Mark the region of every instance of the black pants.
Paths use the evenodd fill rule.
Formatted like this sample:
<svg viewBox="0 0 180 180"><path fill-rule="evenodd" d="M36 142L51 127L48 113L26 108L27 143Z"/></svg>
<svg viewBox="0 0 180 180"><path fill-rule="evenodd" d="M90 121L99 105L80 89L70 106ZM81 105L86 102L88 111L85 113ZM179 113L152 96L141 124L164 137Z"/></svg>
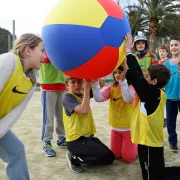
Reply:
<svg viewBox="0 0 180 180"><path fill-rule="evenodd" d="M80 137L80 138L76 140L71 142L67 142L67 148L71 154L71 160L72 164L78 165L79 164L91 164L95 165L106 164L110 164L114 161L115 157L112 151L106 146L97 138L92 136L92 137L87 138L85 137Z"/></svg>
<svg viewBox="0 0 180 180"><path fill-rule="evenodd" d="M140 164L142 172L143 179L146 180L180 180L180 167L165 167L164 156L164 147L150 147L142 145L138 145L138 151Z"/></svg>

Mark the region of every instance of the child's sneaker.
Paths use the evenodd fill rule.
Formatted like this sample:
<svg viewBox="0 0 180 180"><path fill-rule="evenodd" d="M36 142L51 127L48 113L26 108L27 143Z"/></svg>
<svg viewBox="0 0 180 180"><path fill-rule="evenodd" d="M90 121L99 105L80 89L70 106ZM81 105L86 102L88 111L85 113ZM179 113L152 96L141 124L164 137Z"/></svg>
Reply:
<svg viewBox="0 0 180 180"><path fill-rule="evenodd" d="M170 151L175 153L179 153L177 152L179 151L177 145L174 145L170 144Z"/></svg>
<svg viewBox="0 0 180 180"><path fill-rule="evenodd" d="M66 138L65 138L61 141L57 140L57 147L59 148L63 148L61 149L66 148Z"/></svg>
<svg viewBox="0 0 180 180"><path fill-rule="evenodd" d="M76 165L72 164L71 159L71 154L72 153L68 152L66 154L67 161L68 159L69 166L71 171L75 173L81 173L83 170L80 164L78 165Z"/></svg>
<svg viewBox="0 0 180 180"><path fill-rule="evenodd" d="M43 147L43 151L47 157L51 157L56 156L56 153L53 149L51 144L49 143L44 143Z"/></svg>

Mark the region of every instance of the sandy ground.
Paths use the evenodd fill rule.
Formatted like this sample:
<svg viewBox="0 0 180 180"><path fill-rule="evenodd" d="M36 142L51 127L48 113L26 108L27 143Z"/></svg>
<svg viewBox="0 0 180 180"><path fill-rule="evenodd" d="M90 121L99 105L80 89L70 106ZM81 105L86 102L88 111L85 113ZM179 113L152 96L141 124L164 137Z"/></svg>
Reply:
<svg viewBox="0 0 180 180"><path fill-rule="evenodd" d="M138 158L131 164L124 163L122 160L115 160L113 164L108 166L84 166L85 171L80 174L75 174L70 171L67 161L65 157L66 151L65 149L60 149L56 148L56 136L54 132L53 146L57 153L57 156L52 158L46 157L42 152L41 130L42 122L42 110L40 98L40 92L36 92L26 108L24 112L21 117L11 130L21 139L24 144L26 148L26 153L27 159L30 175L32 180L49 180L47 179L56 180L116 180L141 180L141 173L139 165ZM91 105L93 112L97 128L97 132L96 136L100 138L107 146L109 146L110 128L107 122L108 108L108 102L102 103L97 103L92 100ZM180 165L180 155L178 154L171 153L168 148L167 137L167 131L164 127L165 141L165 158L167 166L174 165ZM0 180L8 180L5 174L4 163L0 160ZM177 130L180 138L180 116L178 116Z"/></svg>

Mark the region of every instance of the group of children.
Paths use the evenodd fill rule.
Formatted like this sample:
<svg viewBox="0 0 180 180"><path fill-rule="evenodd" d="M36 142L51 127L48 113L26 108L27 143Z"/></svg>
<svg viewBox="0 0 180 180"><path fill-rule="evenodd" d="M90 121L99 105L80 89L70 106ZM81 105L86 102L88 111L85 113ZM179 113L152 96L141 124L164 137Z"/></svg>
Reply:
<svg viewBox="0 0 180 180"><path fill-rule="evenodd" d="M113 72L115 82L101 91L102 81L96 80L84 80L66 76L65 81L61 72L55 73L55 69L52 65L47 57L44 53L45 49L42 39L35 35L31 34L25 34L16 40L12 52L0 55L0 102L1 106L0 111L0 158L7 163L6 169L7 175L10 180L19 179L30 179L27 166L24 147L20 140L10 131L11 128L20 116L35 90L36 78L33 70L41 68L40 76L41 80L43 112L42 140L44 141L43 150L46 156L55 156L56 154L52 147L51 143L54 126L54 115L56 118L56 132L58 137L57 142L58 147L67 147L68 151L66 155L71 171L78 173L83 171L82 164L90 164L94 165L103 164L110 164L116 159L121 158L128 163L132 162L138 155L144 180L171 180L180 179L180 167L165 167L163 141L164 111L165 104L167 113L167 126L169 137L169 142L171 151L178 152L176 126L177 115L180 108L180 39L172 39L170 42L170 50L172 58L167 59L167 50L165 46L159 47L159 53L161 60L159 64L155 55L149 52L147 40L143 34L139 34L135 37L134 46L137 52L135 56L131 54L132 38L130 34L125 35L125 41L126 61ZM93 96L97 102L103 102L109 99L109 125L112 127L110 149L105 145L95 136L96 128L90 106L90 100ZM49 79L48 74L53 72L54 76ZM62 103L65 108L62 113ZM67 91L64 95L65 85Z"/></svg>
<svg viewBox="0 0 180 180"><path fill-rule="evenodd" d="M42 139L44 141L43 150L46 156L55 156L57 152L52 148L51 141L53 136L54 124L54 116L56 120L57 147L63 148L67 147L68 151L66 155L70 168L74 172L79 173L83 171L81 164L110 164L116 159L122 158L123 162L131 163L138 155L142 171L143 179L158 179L179 178L179 167L169 168L165 168L163 149L163 129L164 123L167 123L167 127L169 135L169 142L171 151L178 153L176 127L176 123L178 108L180 109L180 81L179 68L178 64L180 60L180 42L178 39L170 41L170 50L172 54L172 59L168 59L168 47L164 45L160 46L158 50L159 51L160 61L158 61L155 55L149 51L147 36L140 32L134 39L134 50L137 52L133 55L131 54L132 40L131 36L128 34L125 39L125 47L127 62L126 61L113 72L114 83L105 88L101 92L101 89L104 85L101 80L88 81L67 76L64 80L64 75L52 65L46 54L46 57L40 68L40 81L42 93L43 116ZM101 142L98 138L94 136L96 130L89 99L93 97L97 103L109 100L109 125L111 126L110 149ZM166 111L167 111L167 121L162 120L166 117ZM67 92L64 94L65 88L65 84ZM167 110L164 111L165 103ZM62 104L64 109L62 114ZM166 94L167 96L167 105L166 102Z"/></svg>
<svg viewBox="0 0 180 180"><path fill-rule="evenodd" d="M70 168L74 172L79 173L83 171L82 164L103 165L111 164L115 159L122 158L124 162L131 163L138 155L144 180L170 180L180 179L180 167L165 167L163 143L164 109L166 104L168 138L171 151L178 152L176 126L177 115L180 110L180 39L172 39L170 42L170 50L172 58L167 58L168 50L166 46L159 47L159 54L161 59L159 64L155 55L148 51L148 43L146 38L143 34L139 34L135 37L134 46L137 53L133 56L131 52L132 42L132 38L130 34L125 35L125 41L126 61L113 72L114 83L100 91L103 84L101 80L85 80L68 77L64 78L63 74L54 68L48 58L44 53L45 50L43 42L40 38L32 34L25 34L16 40L12 52L0 55L0 102L1 106L0 111L0 158L7 163L6 170L9 179L30 179L27 166L24 147L20 140L10 131L11 128L20 116L35 90L36 79L33 69L39 69L41 65L40 76L40 80L42 92L43 118L42 134L43 146L43 150L46 156L55 156L56 153L52 147L51 142L54 129L54 116L56 120L57 146L61 148L67 147L68 151L66 155ZM103 102L109 99L109 124L112 128L111 135L110 149L105 145L95 136L96 128L90 105L90 100L93 96L96 102ZM64 95L65 87L67 91ZM64 110L61 109L63 104Z"/></svg>
<svg viewBox="0 0 180 180"><path fill-rule="evenodd" d="M180 42L177 38L170 41L170 48L172 55L172 59L167 59L164 46L160 46L159 53L162 59L160 64L154 55L148 51L148 45L146 37L139 33L135 39L134 46L137 51L137 55L132 55L131 51L132 43L132 38L130 34L126 34L125 41L126 61L113 72L114 83L101 91L98 80L90 81L83 80L70 77L66 77L67 92L64 96L63 102L64 108L64 123L66 135L66 139L68 152L66 156L68 160L70 168L73 172L83 172L81 164L110 164L116 159L121 158L128 163L132 162L138 155L142 172L143 180L180 179L180 167L165 167L164 156L164 140L163 136L164 116L164 108L167 100L167 125L169 136L170 149L174 151L178 151L177 144L177 136L175 132L175 124L177 116L177 111L180 101L180 79L178 62L180 57ZM90 106L90 90L92 86L94 100L98 102L103 102L109 99L109 124L112 128L111 135L110 149L103 144L99 139L94 136L96 129ZM174 86L174 92L172 92L172 86ZM163 89L165 86L165 93Z"/></svg>

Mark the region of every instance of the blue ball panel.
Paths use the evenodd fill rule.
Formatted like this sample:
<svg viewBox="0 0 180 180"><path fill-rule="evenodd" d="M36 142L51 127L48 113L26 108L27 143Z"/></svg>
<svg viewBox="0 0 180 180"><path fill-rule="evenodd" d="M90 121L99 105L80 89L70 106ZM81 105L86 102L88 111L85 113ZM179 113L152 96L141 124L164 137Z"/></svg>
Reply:
<svg viewBox="0 0 180 180"><path fill-rule="evenodd" d="M101 27L101 32L106 45L114 47L119 48L122 43L124 40L126 33L131 31L130 28L128 21L125 15L124 15L122 20L109 16L107 18Z"/></svg>
<svg viewBox="0 0 180 180"><path fill-rule="evenodd" d="M99 52L105 45L102 35L99 28L95 28L91 27L75 25L59 24L54 24L52 25L48 25L43 27L42 32L43 42L44 40L46 50L49 57L54 66L61 71L68 71L78 67L85 63Z"/></svg>
<svg viewBox="0 0 180 180"><path fill-rule="evenodd" d="M126 35L128 31L131 35L131 29L127 16L124 14L122 21L124 28L125 33Z"/></svg>

